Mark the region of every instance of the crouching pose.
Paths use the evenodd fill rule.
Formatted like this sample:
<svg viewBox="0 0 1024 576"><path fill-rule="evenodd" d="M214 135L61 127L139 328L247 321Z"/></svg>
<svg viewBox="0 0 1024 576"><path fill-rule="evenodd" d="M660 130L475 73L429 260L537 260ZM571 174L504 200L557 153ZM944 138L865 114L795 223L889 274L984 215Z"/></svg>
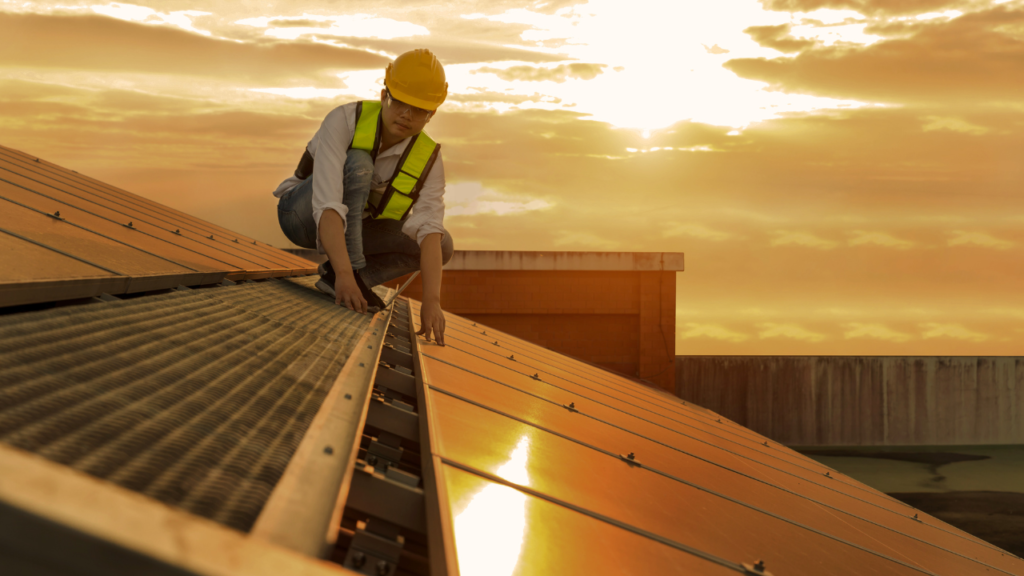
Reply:
<svg viewBox="0 0 1024 576"><path fill-rule="evenodd" d="M419 49L402 54L387 66L380 100L353 102L337 107L328 114L306 148L293 177L289 177L277 189L279 222L285 235L297 245L328 254L328 261L320 267L319 289L335 298L336 303L364 313L371 306L383 307L383 301L369 288L419 269L422 273L423 295L420 333L442 344L445 324L440 304L441 268L453 255L453 240L443 226L445 177L439 146L422 130L448 95L443 67L429 50Z"/></svg>

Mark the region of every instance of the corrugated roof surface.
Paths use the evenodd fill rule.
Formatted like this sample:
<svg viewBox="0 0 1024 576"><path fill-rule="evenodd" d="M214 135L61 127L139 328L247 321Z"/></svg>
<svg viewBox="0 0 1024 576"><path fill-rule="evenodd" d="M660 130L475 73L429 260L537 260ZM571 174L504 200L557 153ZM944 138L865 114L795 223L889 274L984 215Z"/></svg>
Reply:
<svg viewBox="0 0 1024 576"><path fill-rule="evenodd" d="M232 280L293 276L315 273L315 266L307 260L27 154L0 145L0 265L5 270L0 280L0 307L87 297L102 293L119 294L215 283L226 278Z"/></svg>
<svg viewBox="0 0 1024 576"><path fill-rule="evenodd" d="M445 348L419 342L428 418L433 432L433 453L441 462L437 482L447 490L449 538L454 540L461 576L566 572L714 574L737 573L763 559L766 570L778 576L820 575L1023 574L1024 561L714 414L615 375L450 314ZM418 322L419 303L413 302L412 318Z"/></svg>
<svg viewBox="0 0 1024 576"><path fill-rule="evenodd" d="M326 395L371 319L341 307L313 287L314 277L248 282L235 286L176 291L161 295L3 316L0 329L0 441L34 453L243 531L252 525Z"/></svg>

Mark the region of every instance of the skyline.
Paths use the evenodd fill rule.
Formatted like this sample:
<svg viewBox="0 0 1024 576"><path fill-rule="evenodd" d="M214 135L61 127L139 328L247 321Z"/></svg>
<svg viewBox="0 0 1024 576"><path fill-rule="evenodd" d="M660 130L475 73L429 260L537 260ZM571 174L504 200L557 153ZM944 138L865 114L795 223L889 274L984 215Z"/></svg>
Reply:
<svg viewBox="0 0 1024 576"><path fill-rule="evenodd" d="M1024 104L1024 2L804 0L693 3L537 2L454 2L441 9L423 1L383 7L359 0L344 5L279 2L265 12L249 2L52 3L2 1L0 11L0 113L1 142L273 244L289 246L277 227L271 190L291 171L322 118L334 105L378 94L388 59L412 47L428 46L446 66L450 96L426 130L443 145L448 182L446 223L459 249L665 251L686 253L687 270L678 276L677 354L1024 355L1024 269L1022 263Z"/></svg>

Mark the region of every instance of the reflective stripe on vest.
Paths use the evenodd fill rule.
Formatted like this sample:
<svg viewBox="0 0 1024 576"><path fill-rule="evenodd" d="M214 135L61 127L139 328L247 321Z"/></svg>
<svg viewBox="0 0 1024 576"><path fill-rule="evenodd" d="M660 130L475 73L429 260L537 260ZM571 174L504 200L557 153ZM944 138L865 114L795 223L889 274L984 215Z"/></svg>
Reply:
<svg viewBox="0 0 1024 576"><path fill-rule="evenodd" d="M425 133L422 132L412 138L398 162L387 188L376 205L372 204L373 194L367 204L367 208L374 219L403 219L417 198L420 190L438 154L440 146ZM357 106L357 117L356 128L350 148L368 151L375 162L380 143L381 115L381 103L377 101L362 101Z"/></svg>

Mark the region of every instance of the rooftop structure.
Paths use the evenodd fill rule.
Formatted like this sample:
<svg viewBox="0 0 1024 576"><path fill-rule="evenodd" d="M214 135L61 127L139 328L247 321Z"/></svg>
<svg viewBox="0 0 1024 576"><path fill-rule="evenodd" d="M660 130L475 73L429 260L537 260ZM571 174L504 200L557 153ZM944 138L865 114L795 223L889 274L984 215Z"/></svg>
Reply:
<svg viewBox="0 0 1024 576"><path fill-rule="evenodd" d="M417 338L419 302L405 296L372 317L341 308L313 288L308 263L299 261L276 277L246 278L250 268L217 271L242 275L239 283L175 272L193 284L69 299L12 301L0 309L0 565L7 574L374 574L378 575L657 574L816 576L1021 574L1024 561L813 461L706 409L472 319L449 313L445 347ZM24 274L64 288L98 275L91 269L64 276L23 265ZM54 248L71 227L60 220L49 237L32 239ZM94 263L109 243L96 242L73 255ZM1 252L0 284L18 282L7 272L10 250ZM192 246L202 256L220 255L220 244ZM100 208L69 198L66 205L89 213ZM22 174L30 164L5 164L8 173ZM266 259L289 260L267 247ZM395 292L377 288L386 300Z"/></svg>

